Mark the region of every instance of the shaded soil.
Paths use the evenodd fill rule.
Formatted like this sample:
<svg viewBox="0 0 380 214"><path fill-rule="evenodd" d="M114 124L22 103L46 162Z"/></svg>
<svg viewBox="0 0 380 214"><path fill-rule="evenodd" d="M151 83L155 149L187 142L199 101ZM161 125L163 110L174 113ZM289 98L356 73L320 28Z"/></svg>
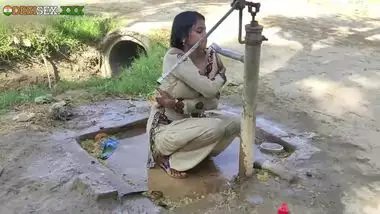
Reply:
<svg viewBox="0 0 380 214"><path fill-rule="evenodd" d="M52 83L56 82L55 73L59 80L84 80L94 76L100 75L100 57L96 49L87 46L73 54L69 55L61 54L47 59L47 66L45 66L43 58L34 60L27 63L23 62L19 62L1 67L0 72L0 81L3 83L0 87L0 91L8 89L20 89L29 84L43 84L47 85L49 81L48 78L49 73Z"/></svg>

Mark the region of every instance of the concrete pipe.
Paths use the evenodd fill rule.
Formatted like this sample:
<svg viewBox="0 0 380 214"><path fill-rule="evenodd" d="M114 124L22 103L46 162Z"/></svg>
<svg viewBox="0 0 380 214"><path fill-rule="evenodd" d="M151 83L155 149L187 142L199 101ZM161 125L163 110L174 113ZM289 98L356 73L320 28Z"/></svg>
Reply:
<svg viewBox="0 0 380 214"><path fill-rule="evenodd" d="M126 28L122 28L111 32L107 34L101 42L98 49L100 50L101 58L101 68L102 76L107 78L111 77L118 76L124 68L131 66L134 60L142 55L146 56L150 53L149 46L149 40L147 37L132 31L130 31Z"/></svg>

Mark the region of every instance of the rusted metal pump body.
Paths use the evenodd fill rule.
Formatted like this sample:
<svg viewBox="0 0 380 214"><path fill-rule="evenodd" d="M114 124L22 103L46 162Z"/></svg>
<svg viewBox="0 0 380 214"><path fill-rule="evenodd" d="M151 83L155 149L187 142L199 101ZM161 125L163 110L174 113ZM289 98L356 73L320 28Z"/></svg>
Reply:
<svg viewBox="0 0 380 214"><path fill-rule="evenodd" d="M259 11L260 7L260 3L256 3L240 0L235 8L239 10L239 43L245 44L244 67L244 85L242 97L243 109L241 123L241 135L239 161L239 177L250 177L253 173L253 166L254 158L253 147L256 136L255 130L256 126L256 98L258 86L261 50L261 45L264 40L268 40L262 35L263 28L255 19L256 15ZM247 6L252 18L251 22L245 26L246 35L244 42L242 39L242 28L243 10Z"/></svg>

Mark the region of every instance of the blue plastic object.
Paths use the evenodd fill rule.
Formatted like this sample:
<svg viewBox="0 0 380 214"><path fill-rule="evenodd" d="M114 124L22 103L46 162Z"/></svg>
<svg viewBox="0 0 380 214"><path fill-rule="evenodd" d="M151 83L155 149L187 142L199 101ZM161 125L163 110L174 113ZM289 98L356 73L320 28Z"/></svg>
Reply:
<svg viewBox="0 0 380 214"><path fill-rule="evenodd" d="M114 138L110 137L106 138L103 138L100 143L102 149L102 153L100 158L104 160L108 159L114 152L118 146L119 142Z"/></svg>

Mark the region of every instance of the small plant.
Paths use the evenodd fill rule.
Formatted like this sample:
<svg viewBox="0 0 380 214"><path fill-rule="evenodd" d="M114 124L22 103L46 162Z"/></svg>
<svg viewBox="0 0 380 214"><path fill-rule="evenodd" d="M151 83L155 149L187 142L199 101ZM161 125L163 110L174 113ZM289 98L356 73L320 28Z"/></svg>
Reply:
<svg viewBox="0 0 380 214"><path fill-rule="evenodd" d="M61 52L68 54L72 51L76 50L81 47L82 44L92 45L98 41L110 30L113 25L113 23L108 19L97 17L56 17L47 22L37 22L13 25L15 24L3 22L0 23L0 41L3 41L0 45L0 63L4 62L8 63L13 60L28 60L37 58L43 55L48 56L54 53Z"/></svg>

